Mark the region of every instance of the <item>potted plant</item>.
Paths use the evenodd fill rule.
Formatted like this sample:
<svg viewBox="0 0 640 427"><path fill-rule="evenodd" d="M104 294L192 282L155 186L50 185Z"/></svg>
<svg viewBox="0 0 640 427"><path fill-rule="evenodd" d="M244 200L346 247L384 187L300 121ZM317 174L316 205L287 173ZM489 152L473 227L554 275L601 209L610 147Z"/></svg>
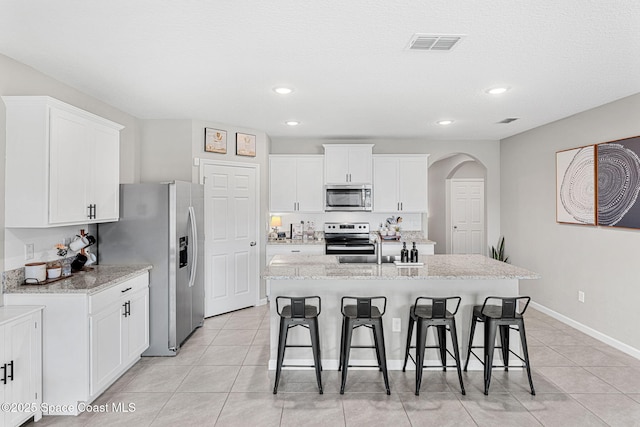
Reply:
<svg viewBox="0 0 640 427"><path fill-rule="evenodd" d="M508 256L505 256L505 240L504 236L501 236L498 242L498 247L491 246L491 258L504 262L508 262Z"/></svg>

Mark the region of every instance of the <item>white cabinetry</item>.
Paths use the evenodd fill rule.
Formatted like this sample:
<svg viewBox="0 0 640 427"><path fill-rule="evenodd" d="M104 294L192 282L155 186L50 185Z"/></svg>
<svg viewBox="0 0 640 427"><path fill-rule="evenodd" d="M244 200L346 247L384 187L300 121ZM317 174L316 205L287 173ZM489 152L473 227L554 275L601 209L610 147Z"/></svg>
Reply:
<svg viewBox="0 0 640 427"><path fill-rule="evenodd" d="M33 416L37 422L42 416L42 345L42 307L15 307L0 307L0 372L0 402L9 405L8 410L3 409L0 413L0 427L8 427L19 426Z"/></svg>
<svg viewBox="0 0 640 427"><path fill-rule="evenodd" d="M2 96L6 106L6 180L5 227L44 227L116 221L119 215L119 131L124 127L115 123L50 97L42 96Z"/></svg>
<svg viewBox="0 0 640 427"><path fill-rule="evenodd" d="M143 278L134 283L128 282L124 285L98 294L90 298L89 307L90 314L89 318L91 338L91 394L95 394L107 387L125 366L138 359L140 355L148 346L148 316L149 306L148 289Z"/></svg>
<svg viewBox="0 0 640 427"><path fill-rule="evenodd" d="M44 377L43 389L45 402L53 409L50 414L68 415L77 414L77 402L91 403L139 359L142 352L149 347L149 279L148 272L139 275L92 295L84 293L13 293L5 294L6 305L23 304L38 304L46 306L44 314L43 347L47 356L43 363Z"/></svg>
<svg viewBox="0 0 640 427"><path fill-rule="evenodd" d="M317 155L296 156L286 155L273 155L269 156L270 168L270 212L320 212L324 211L323 194L323 156Z"/></svg>
<svg viewBox="0 0 640 427"><path fill-rule="evenodd" d="M373 144L324 144L325 162L325 184L371 184L372 180L372 154Z"/></svg>
<svg viewBox="0 0 640 427"><path fill-rule="evenodd" d="M266 264L268 265L275 255L325 255L325 245L319 243L317 244L302 244L298 245L294 244L267 244L266 249Z"/></svg>
<svg viewBox="0 0 640 427"><path fill-rule="evenodd" d="M428 206L427 188L428 170L428 155L373 155L373 212L393 212L422 213L427 212Z"/></svg>

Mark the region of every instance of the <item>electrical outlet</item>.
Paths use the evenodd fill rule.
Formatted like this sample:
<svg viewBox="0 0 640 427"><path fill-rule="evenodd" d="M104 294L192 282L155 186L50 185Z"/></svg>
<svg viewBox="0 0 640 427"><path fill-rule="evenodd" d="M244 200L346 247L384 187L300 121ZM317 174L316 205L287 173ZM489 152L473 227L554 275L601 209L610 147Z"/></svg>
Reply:
<svg viewBox="0 0 640 427"><path fill-rule="evenodd" d="M392 332L401 332L401 319L399 318L392 318Z"/></svg>
<svg viewBox="0 0 640 427"><path fill-rule="evenodd" d="M29 244L25 244L25 260L29 260L34 258L34 244L32 243L27 243Z"/></svg>
<svg viewBox="0 0 640 427"><path fill-rule="evenodd" d="M582 291L578 291L578 301L584 303L585 301L585 293Z"/></svg>

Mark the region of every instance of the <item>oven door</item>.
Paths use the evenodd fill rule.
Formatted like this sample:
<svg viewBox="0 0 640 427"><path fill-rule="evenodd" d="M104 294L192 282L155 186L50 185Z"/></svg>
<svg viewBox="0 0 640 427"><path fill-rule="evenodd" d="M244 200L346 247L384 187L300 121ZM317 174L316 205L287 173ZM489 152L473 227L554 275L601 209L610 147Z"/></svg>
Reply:
<svg viewBox="0 0 640 427"><path fill-rule="evenodd" d="M370 243L326 243L325 250L326 255L371 255L375 254L375 245Z"/></svg>

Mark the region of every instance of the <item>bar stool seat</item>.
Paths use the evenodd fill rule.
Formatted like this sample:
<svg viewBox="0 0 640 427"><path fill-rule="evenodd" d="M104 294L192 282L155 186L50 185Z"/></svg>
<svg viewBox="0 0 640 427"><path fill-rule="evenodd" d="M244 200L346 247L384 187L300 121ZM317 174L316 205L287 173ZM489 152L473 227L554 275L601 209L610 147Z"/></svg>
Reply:
<svg viewBox="0 0 640 427"><path fill-rule="evenodd" d="M424 365L425 348L439 348L443 371L448 367L456 367L459 379L462 395L466 394L462 377L459 350L457 339L455 316L458 310L461 300L460 296L443 298L418 297L415 302L410 308L404 364L402 369L405 373L407 363L410 356L416 367L416 376L415 395L419 395L424 367L434 367ZM432 346L426 346L428 328L433 326L437 329L438 345ZM447 348L446 337L446 331L450 332L454 353L453 355ZM414 325L417 321L416 340L416 345L412 346L411 341ZM447 365L447 353L455 359L455 365ZM447 306L447 301L455 301L455 309L448 311ZM416 358L411 357L410 352L412 348L416 349ZM422 301L430 301L432 304L420 304Z"/></svg>
<svg viewBox="0 0 640 427"><path fill-rule="evenodd" d="M492 367L502 367L508 372L510 353L522 361L527 373L531 394L536 395L532 379L523 316L530 302L530 297L526 296L514 297L506 297L488 296L482 305L475 305L473 311L467 358L464 369L466 371L472 353L484 366L484 394L487 395L490 386ZM509 346L510 339L509 334L511 329L518 331L521 341L523 357L512 351ZM477 322L484 323L484 346L472 346L476 326ZM494 349L501 349L503 365L493 365ZM475 348L484 348L484 358L480 359L473 350ZM495 345L498 328L500 333L500 346ZM500 301L499 305L487 303L490 301ZM526 301L521 310L519 308L521 301Z"/></svg>
<svg viewBox="0 0 640 427"><path fill-rule="evenodd" d="M276 310L280 318L280 325L278 349L276 372L273 394L277 393L282 367L292 366L296 366L300 367L302 365L283 365L286 348L295 347L311 347L314 360L314 365L306 365L304 366L315 367L317 382L320 394L323 394L321 374L321 356L318 325L318 317L321 311L321 300L319 296L292 297L284 296L278 296L276 299ZM308 329L310 333L311 345L287 345L288 330L292 328L300 326ZM317 306L312 304L307 304L307 300L317 301ZM288 305L280 306L280 301L289 301Z"/></svg>
<svg viewBox="0 0 640 427"><path fill-rule="evenodd" d="M341 299L341 310L343 315L340 354L339 370L342 370L342 379L341 383L340 394L344 394L346 384L348 367L359 366L364 365L349 365L349 360L351 348L374 348L376 352L377 363L377 367L382 371L387 395L390 395L390 391L386 359L382 318L386 310L386 304L387 300L385 296L367 297L356 297L346 296ZM353 330L363 326L372 330L374 342L373 346L351 345ZM382 301L383 305L382 310L372 303ZM355 301L355 304L345 304L345 301Z"/></svg>

